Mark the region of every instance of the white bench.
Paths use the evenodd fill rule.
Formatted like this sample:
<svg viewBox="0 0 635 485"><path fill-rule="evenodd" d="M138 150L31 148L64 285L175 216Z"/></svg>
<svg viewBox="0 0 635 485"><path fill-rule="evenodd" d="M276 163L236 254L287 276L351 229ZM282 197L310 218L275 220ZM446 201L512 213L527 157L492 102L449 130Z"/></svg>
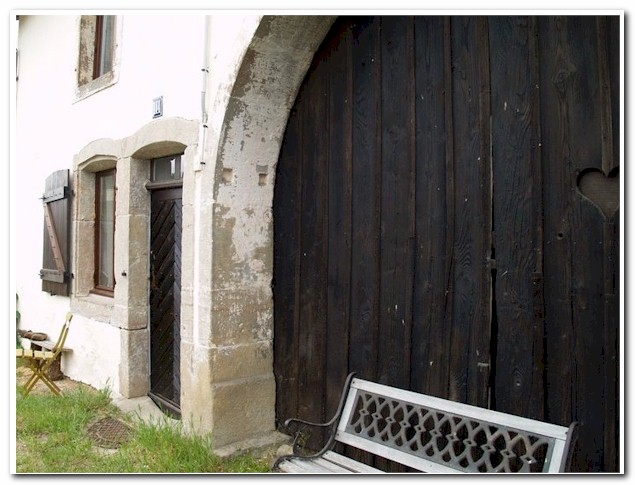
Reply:
<svg viewBox="0 0 635 485"><path fill-rule="evenodd" d="M351 373L347 379L337 413L328 423L313 423L293 418L284 422L287 428L294 423L300 425L293 444L293 454L280 457L273 466L274 471L290 473L384 473L379 470L332 451L337 442L348 445L423 472L434 473L478 473L501 472L524 473L558 473L566 471L573 445L576 423L566 427L455 402L358 379ZM306 436L305 431L314 427L329 429L331 433L325 446L317 453L302 456L300 443Z"/></svg>

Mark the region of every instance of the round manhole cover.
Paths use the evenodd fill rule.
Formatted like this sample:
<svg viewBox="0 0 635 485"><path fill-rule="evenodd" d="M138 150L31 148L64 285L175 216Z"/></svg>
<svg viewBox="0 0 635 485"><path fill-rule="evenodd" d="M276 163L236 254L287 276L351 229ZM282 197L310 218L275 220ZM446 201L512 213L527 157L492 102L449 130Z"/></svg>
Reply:
<svg viewBox="0 0 635 485"><path fill-rule="evenodd" d="M129 440L132 432L130 427L121 421L108 417L99 420L91 425L88 430L89 433L96 443L99 446L107 448L119 448L121 444Z"/></svg>

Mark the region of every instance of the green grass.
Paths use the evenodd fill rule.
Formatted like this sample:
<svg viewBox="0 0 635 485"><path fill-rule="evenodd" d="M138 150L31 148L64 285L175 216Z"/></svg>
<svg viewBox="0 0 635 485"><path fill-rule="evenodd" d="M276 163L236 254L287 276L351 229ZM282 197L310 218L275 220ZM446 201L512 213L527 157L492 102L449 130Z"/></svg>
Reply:
<svg viewBox="0 0 635 485"><path fill-rule="evenodd" d="M18 386L16 408L16 469L17 473L184 473L266 473L270 471L269 460L248 455L224 459L212 454L210 440L200 436L186 436L180 429L165 423L150 424L133 421L112 404L107 391L99 391L86 387L67 392L62 396L55 396L51 393L24 395L22 388ZM91 424L103 417L113 417L126 422L132 426L132 438L110 453L106 453L96 446L88 431Z"/></svg>

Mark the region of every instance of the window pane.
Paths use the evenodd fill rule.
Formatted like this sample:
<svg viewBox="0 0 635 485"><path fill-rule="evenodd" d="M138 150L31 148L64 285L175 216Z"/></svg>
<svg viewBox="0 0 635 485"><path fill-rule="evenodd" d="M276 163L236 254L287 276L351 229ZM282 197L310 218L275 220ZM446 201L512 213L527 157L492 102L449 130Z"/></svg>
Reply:
<svg viewBox="0 0 635 485"><path fill-rule="evenodd" d="M111 71L112 69L114 33L115 16L96 16L95 31L94 61L93 80Z"/></svg>
<svg viewBox="0 0 635 485"><path fill-rule="evenodd" d="M115 176L114 172L98 176L98 183L99 184L98 219L99 223L97 228L98 234L98 256L97 269L98 271L96 284L101 287L114 288L114 233L115 211Z"/></svg>
<svg viewBox="0 0 635 485"><path fill-rule="evenodd" d="M103 39L101 53L101 75L111 71L112 69L113 40L114 16L104 16L102 37Z"/></svg>
<svg viewBox="0 0 635 485"><path fill-rule="evenodd" d="M178 180L182 179L183 171L182 173L181 159L181 155L173 156L154 159L152 163L152 181L165 181Z"/></svg>

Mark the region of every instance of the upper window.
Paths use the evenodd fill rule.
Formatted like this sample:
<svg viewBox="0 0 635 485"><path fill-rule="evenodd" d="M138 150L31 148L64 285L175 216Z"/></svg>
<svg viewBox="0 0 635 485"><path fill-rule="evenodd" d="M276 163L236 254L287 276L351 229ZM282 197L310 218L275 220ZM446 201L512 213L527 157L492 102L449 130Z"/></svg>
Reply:
<svg viewBox="0 0 635 485"><path fill-rule="evenodd" d="M108 296L112 296L114 292L115 281L114 274L114 245L115 223L115 169L96 173L95 181L96 185L95 190L96 202L95 213L96 217L95 226L95 287L94 292Z"/></svg>
<svg viewBox="0 0 635 485"><path fill-rule="evenodd" d="M154 159L152 161L152 182L170 181L174 181L182 179L183 173L181 161L181 155L177 155Z"/></svg>
<svg viewBox="0 0 635 485"><path fill-rule="evenodd" d="M178 154L159 158L152 159L151 166L151 174L150 181L147 182L145 186L148 189L155 189L182 186L183 172L182 154Z"/></svg>
<svg viewBox="0 0 635 485"><path fill-rule="evenodd" d="M77 74L77 90L76 95L77 99L82 99L115 83L117 79L118 40L120 27L119 20L116 16L81 16L79 30L79 48Z"/></svg>

